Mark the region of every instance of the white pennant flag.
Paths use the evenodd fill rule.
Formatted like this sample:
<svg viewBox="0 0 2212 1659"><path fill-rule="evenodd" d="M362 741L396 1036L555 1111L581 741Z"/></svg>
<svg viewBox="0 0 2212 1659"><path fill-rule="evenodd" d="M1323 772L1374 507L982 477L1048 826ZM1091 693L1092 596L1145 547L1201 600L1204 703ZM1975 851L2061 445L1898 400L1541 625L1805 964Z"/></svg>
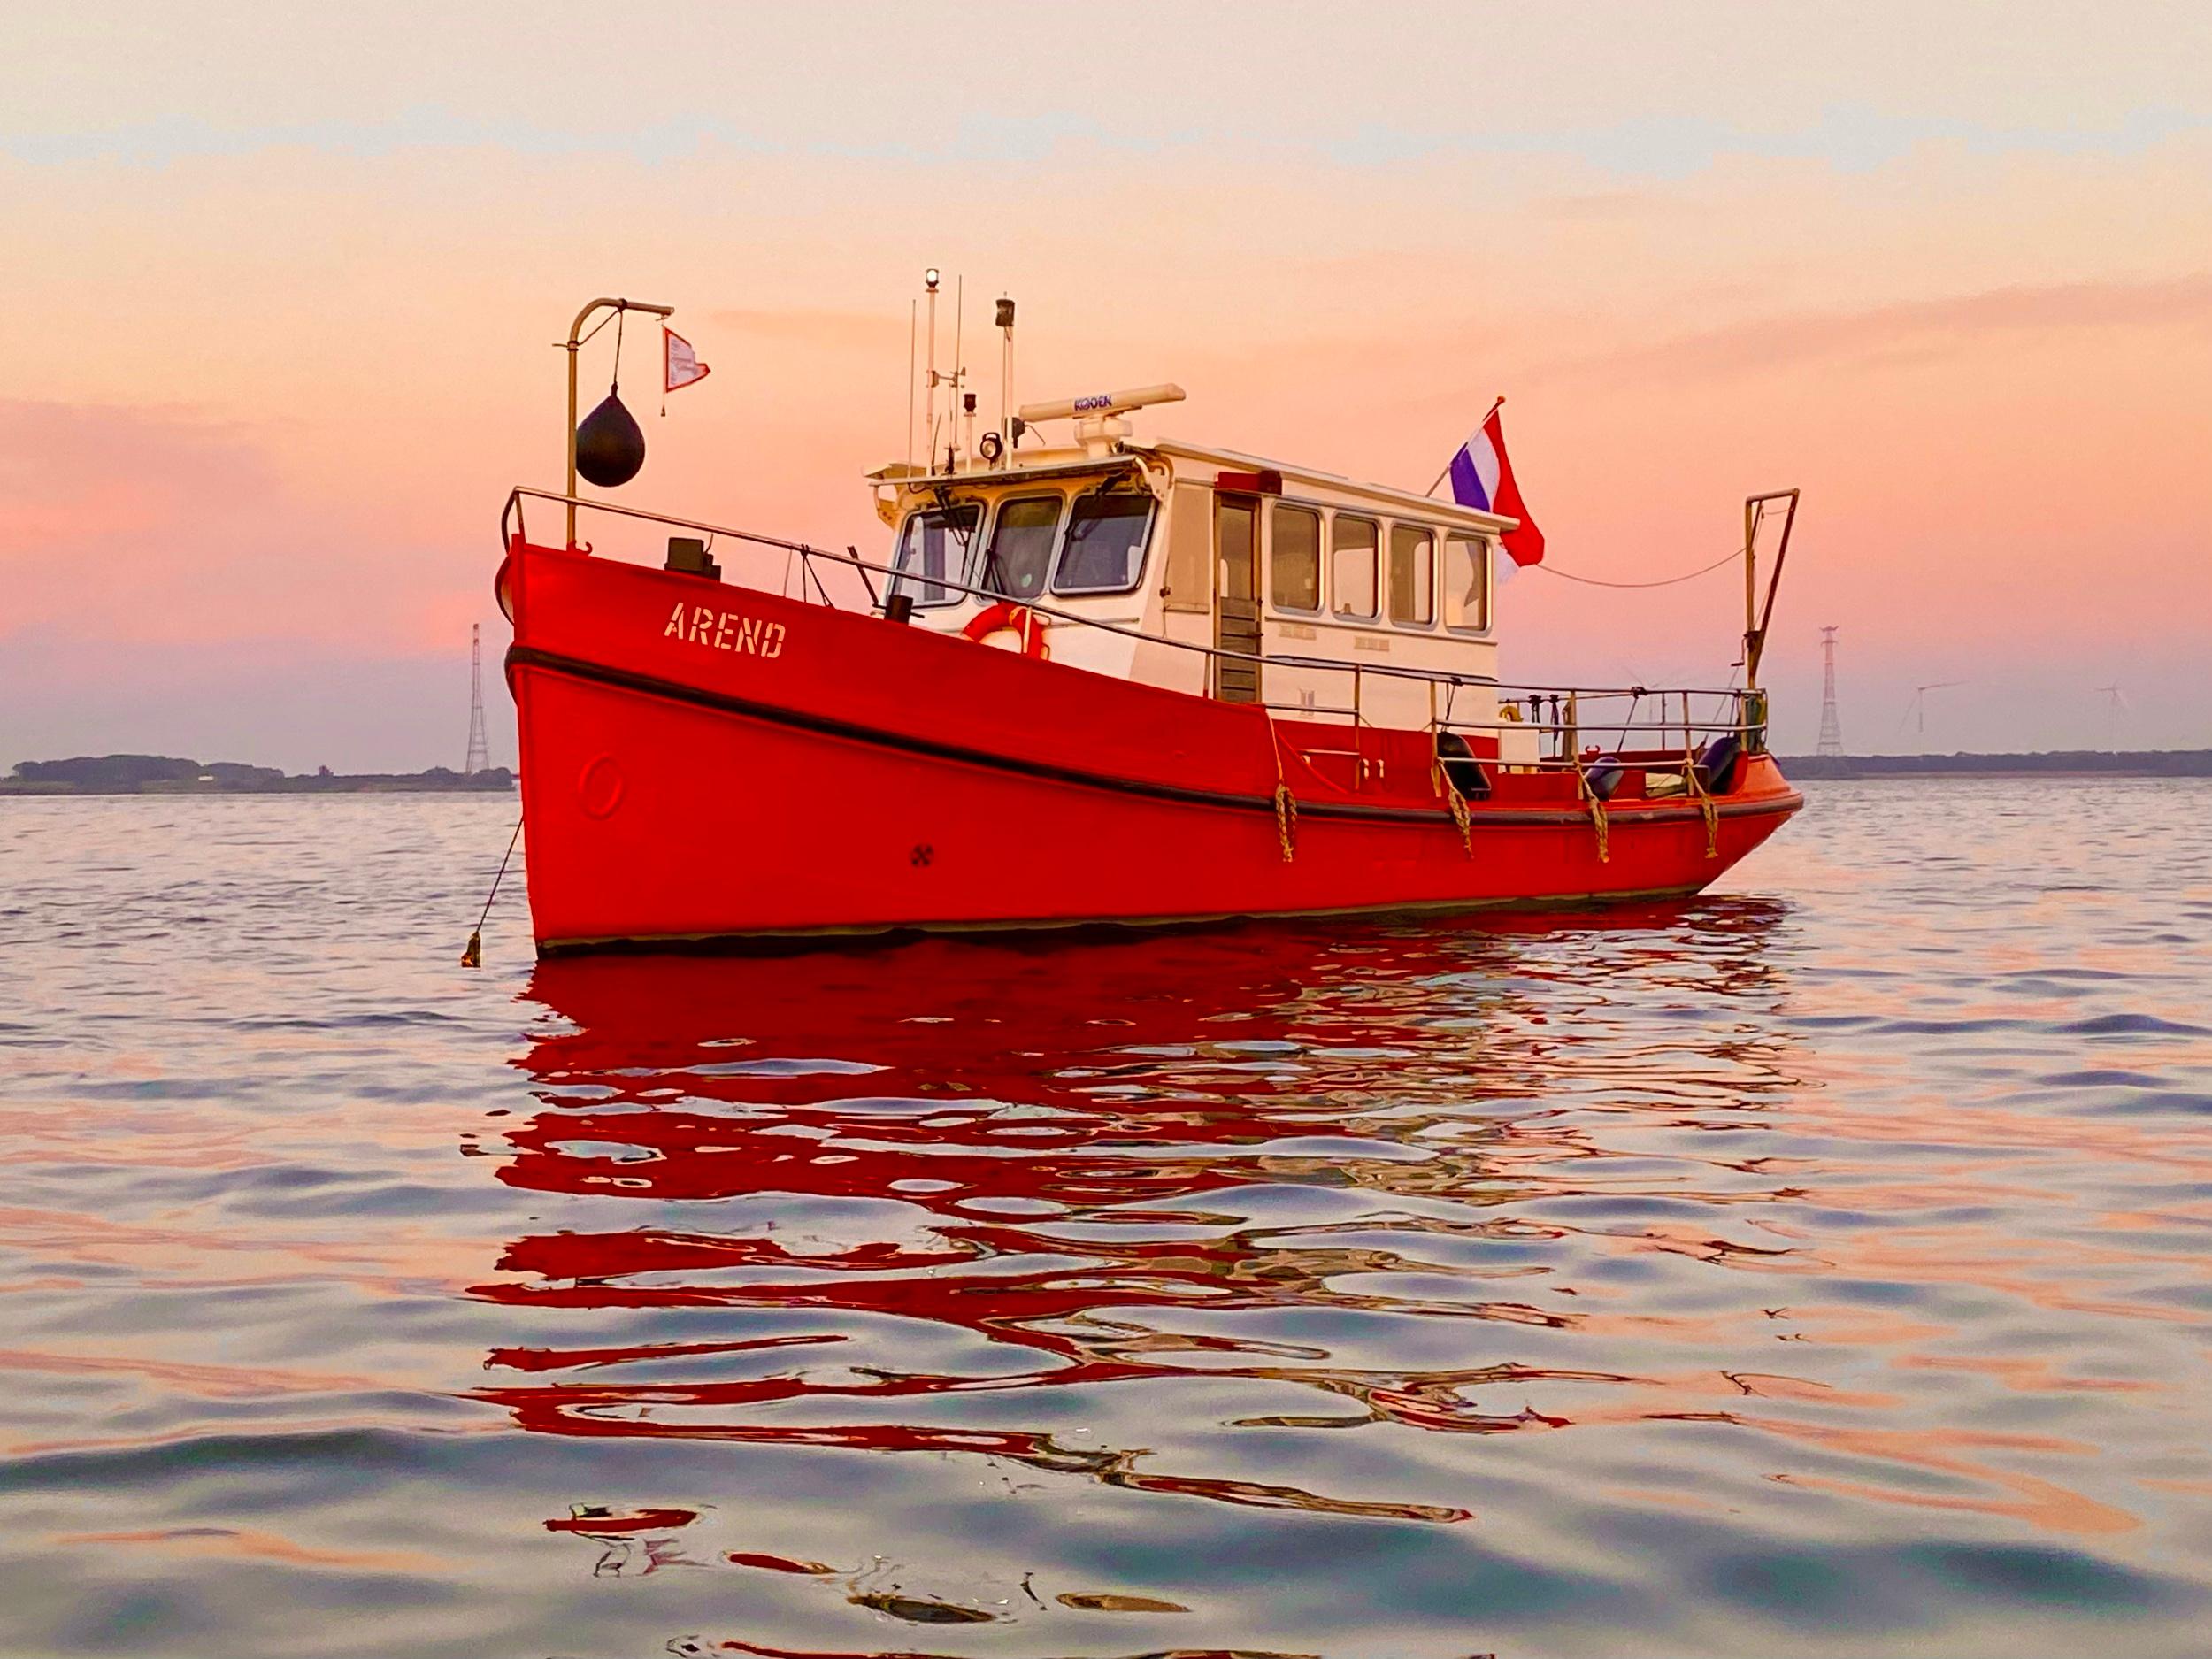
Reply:
<svg viewBox="0 0 2212 1659"><path fill-rule="evenodd" d="M699 361L692 344L664 326L664 390L670 392L690 386L705 378L710 372L710 366Z"/></svg>

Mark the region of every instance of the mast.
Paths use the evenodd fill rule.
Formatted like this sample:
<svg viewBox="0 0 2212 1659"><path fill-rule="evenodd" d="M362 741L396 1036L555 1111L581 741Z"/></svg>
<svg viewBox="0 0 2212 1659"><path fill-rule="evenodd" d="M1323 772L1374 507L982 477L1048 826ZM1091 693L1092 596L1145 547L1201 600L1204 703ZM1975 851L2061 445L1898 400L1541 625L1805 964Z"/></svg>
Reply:
<svg viewBox="0 0 2212 1659"><path fill-rule="evenodd" d="M1747 693L1759 691L1758 672L1781 575L1786 561L1801 492L1793 488L1747 497L1745 503L1743 550L1745 582L1746 626L1743 639L1743 668ZM1783 512L1783 522L1772 571L1768 580L1763 606L1760 605L1757 589L1757 536L1759 526L1772 510ZM1763 713L1756 723L1763 724Z"/></svg>

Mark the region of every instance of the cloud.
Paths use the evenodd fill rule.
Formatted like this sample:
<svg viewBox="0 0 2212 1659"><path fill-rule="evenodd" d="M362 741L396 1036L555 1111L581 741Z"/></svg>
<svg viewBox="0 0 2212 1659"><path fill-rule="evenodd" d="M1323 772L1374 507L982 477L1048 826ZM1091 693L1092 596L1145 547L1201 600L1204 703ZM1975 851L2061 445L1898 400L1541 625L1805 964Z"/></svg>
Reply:
<svg viewBox="0 0 2212 1659"><path fill-rule="evenodd" d="M0 546L0 565L52 557L81 557L114 550L122 540L174 529L188 503L197 508L211 489L239 496L265 497L276 486L265 456L241 426L205 419L189 409L80 404L0 398L0 488L9 499L9 536Z"/></svg>
<svg viewBox="0 0 2212 1659"><path fill-rule="evenodd" d="M1932 146L1982 156L2134 157L2170 141L2212 131L2212 117L2200 111L2145 106L2105 121L2002 122L1886 111L1855 103L1835 103L1794 120L1741 121L1696 113L1650 113L1617 120L1549 124L1486 113L1440 122L1346 118L1317 124L1302 108L1294 120L1268 107L1242 110L1240 120L1127 119L1109 102L1094 107L967 111L926 136L879 119L761 122L749 126L710 111L636 111L634 119L574 117L557 127L512 113L491 118L424 104L378 117L247 123L180 112L110 124L0 129L0 157L38 166L90 165L159 167L183 161L295 151L356 158L386 158L405 151L495 150L536 157L609 157L649 166L713 151L746 157L795 157L956 166L1028 167L1080 157L1314 159L1357 171L1385 172L1419 163L1485 157L1564 157L1616 177L1685 180L1732 157L1819 161L1842 173L1871 173Z"/></svg>
<svg viewBox="0 0 2212 1659"><path fill-rule="evenodd" d="M1763 319L1683 335L1654 346L1583 358L1572 370L1610 376L1631 373L1661 376L1741 373L1812 360L1899 361L1929 359L2006 337L2092 329L2212 326L2212 273L2163 280L2008 287L1970 295Z"/></svg>

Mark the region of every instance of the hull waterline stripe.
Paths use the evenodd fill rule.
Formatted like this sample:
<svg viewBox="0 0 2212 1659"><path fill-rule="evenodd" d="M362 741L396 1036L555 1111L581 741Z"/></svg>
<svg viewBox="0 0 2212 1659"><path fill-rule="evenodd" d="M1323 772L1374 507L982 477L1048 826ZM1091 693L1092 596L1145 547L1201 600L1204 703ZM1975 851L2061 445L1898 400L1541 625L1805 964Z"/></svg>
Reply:
<svg viewBox="0 0 2212 1659"><path fill-rule="evenodd" d="M688 933L596 936L534 941L540 957L636 951L711 953L748 946L772 947L780 941L803 943L840 940L877 941L923 935L1127 932L1205 928L1220 926L1338 918L1369 920L1493 912L1585 911L1692 898L1701 892L1709 876L1696 884L1614 892L1487 898L1386 902L1370 905L1126 917L901 921Z"/></svg>
<svg viewBox="0 0 2212 1659"><path fill-rule="evenodd" d="M532 667L592 683L892 750L901 755L948 760L1009 773L1166 802L1274 815L1272 795L1248 795L1102 773L901 733L516 645L505 654L506 670ZM1448 809L1389 807L1299 798L1300 816L1457 828ZM1590 821L1586 809L1496 809L1469 807L1469 824L1491 826L1578 825ZM1753 801L1717 802L1715 810L1720 818L1790 814L1802 806L1802 795L1794 792ZM1617 824L1701 823L1702 814L1696 807L1643 809L1625 804L1612 810Z"/></svg>

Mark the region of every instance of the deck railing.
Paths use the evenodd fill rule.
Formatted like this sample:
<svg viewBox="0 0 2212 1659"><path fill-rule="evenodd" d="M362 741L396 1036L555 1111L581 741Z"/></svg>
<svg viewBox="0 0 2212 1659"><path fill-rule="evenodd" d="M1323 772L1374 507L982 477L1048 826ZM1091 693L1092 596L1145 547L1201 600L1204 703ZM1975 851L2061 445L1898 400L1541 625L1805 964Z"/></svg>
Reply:
<svg viewBox="0 0 2212 1659"><path fill-rule="evenodd" d="M1220 659L1342 675L1349 680L1350 703L1344 705L1257 703L1278 726L1284 716L1335 715L1354 727L1353 743L1340 751L1319 745L1320 752L1362 753L1357 733L1373 725L1365 713L1362 689L1372 679L1425 684L1430 692L1427 728L1436 733L1497 740L1505 767L1584 772L1596 756L1642 762L1661 770L1678 764L1694 787L1697 757L1706 744L1729 734L1751 751L1763 748L1766 718L1764 693L1738 687L1699 688L1545 685L1501 681L1494 677L1408 666L1358 664L1298 655L1246 653L1198 641L1176 640L1036 600L1025 600L1028 611L1053 620L1198 655L1209 660ZM524 503L534 500L732 540L786 554L797 561L801 580L795 595L788 571L782 596L841 610L814 567L817 561L853 570L869 594L871 611L881 614L885 594L870 577L913 580L913 574L862 557L851 547L841 552L734 528L527 487L511 489L501 518L502 547L526 535ZM1452 713L1455 694L1464 687L1495 699L1496 715L1468 719ZM945 577L930 577L929 587L992 602L1008 597L996 590Z"/></svg>

